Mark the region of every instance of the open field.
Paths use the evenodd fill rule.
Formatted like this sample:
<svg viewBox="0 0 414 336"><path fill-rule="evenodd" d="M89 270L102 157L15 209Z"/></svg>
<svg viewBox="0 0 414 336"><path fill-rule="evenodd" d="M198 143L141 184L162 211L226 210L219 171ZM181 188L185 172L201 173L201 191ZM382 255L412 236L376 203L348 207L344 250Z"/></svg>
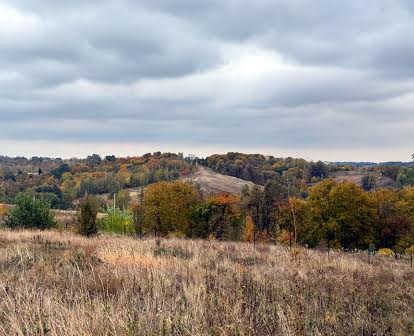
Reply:
<svg viewBox="0 0 414 336"><path fill-rule="evenodd" d="M259 245L256 250L250 244L184 240L162 240L159 245L153 239L137 240L132 238L103 235L89 239L66 232L10 231L2 230L0 234L0 335L414 335L414 273L410 270L408 261L391 258L371 257L370 263L365 254L326 253L309 250L300 250L295 257L282 246Z"/></svg>

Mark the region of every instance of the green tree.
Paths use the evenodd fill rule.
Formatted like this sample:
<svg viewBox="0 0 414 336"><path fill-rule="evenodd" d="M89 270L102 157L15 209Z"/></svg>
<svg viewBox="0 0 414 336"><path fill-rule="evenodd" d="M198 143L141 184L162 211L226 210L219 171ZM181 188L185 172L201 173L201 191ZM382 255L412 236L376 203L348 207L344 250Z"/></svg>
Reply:
<svg viewBox="0 0 414 336"><path fill-rule="evenodd" d="M116 194L115 198L115 202L116 206L117 207L124 210L129 208L130 202L131 202L131 198L128 190L121 190Z"/></svg>
<svg viewBox="0 0 414 336"><path fill-rule="evenodd" d="M414 186L414 168L406 168L401 171L400 172L397 178L397 184L400 186Z"/></svg>
<svg viewBox="0 0 414 336"><path fill-rule="evenodd" d="M134 228L132 215L129 211L116 208L109 207L106 211L104 217L98 221L99 227L103 230L107 232L122 234L135 234L135 228Z"/></svg>
<svg viewBox="0 0 414 336"><path fill-rule="evenodd" d="M97 219L97 215L99 207L96 198L90 195L86 195L81 204L80 223L81 221L80 229L80 233L88 237L97 233L98 231Z"/></svg>
<svg viewBox="0 0 414 336"><path fill-rule="evenodd" d="M135 228L135 232L139 238L140 237L141 237L143 233L144 217L144 209L142 205L143 204L137 204L137 203L132 205L133 223ZM143 199L143 194L142 197Z"/></svg>
<svg viewBox="0 0 414 336"><path fill-rule="evenodd" d="M53 215L50 210L50 206L44 199L37 199L27 194L19 194L15 199L16 205L10 212L5 222L10 228L27 228L46 229L53 228L56 224Z"/></svg>
<svg viewBox="0 0 414 336"><path fill-rule="evenodd" d="M376 180L375 176L371 175L364 175L362 179L362 186L364 190L369 191L375 188L376 184Z"/></svg>

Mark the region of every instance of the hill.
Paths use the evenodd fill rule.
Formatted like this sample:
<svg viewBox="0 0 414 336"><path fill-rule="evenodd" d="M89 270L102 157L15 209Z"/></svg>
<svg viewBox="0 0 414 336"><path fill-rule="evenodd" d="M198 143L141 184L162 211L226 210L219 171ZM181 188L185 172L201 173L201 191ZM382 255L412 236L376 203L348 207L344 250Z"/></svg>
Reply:
<svg viewBox="0 0 414 336"><path fill-rule="evenodd" d="M373 176L375 183L375 188L391 188L396 187L396 183L391 179L383 175L379 172L371 171L369 172L357 170L351 171L342 171L331 173L328 176L334 178L337 182L341 182L346 181L354 183L362 187L363 181L364 176Z"/></svg>
<svg viewBox="0 0 414 336"><path fill-rule="evenodd" d="M181 178L184 181L194 183L199 185L203 195L226 193L233 194L240 194L243 187L247 185L251 189L255 184L252 182L231 176L225 175L220 174L215 172L211 169L203 166L199 166L199 168L189 176Z"/></svg>
<svg viewBox="0 0 414 336"><path fill-rule="evenodd" d="M255 250L251 244L243 243L166 239L157 244L154 239L137 240L132 238L103 235L90 239L65 232L49 231L0 231L0 335L231 335L413 335L414 297L414 273L410 271L408 261L362 254L331 253L302 249L292 254L286 247L259 244Z"/></svg>

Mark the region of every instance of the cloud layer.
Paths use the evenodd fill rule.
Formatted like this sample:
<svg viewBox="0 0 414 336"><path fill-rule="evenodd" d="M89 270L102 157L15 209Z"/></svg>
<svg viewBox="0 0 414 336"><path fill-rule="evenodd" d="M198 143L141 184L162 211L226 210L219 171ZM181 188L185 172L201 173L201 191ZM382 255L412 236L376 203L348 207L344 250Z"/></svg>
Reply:
<svg viewBox="0 0 414 336"><path fill-rule="evenodd" d="M27 153L66 156L89 149L128 154L141 153L148 149L193 151L202 154L231 150L262 151L276 155L299 155L315 159L338 160L409 160L414 122L414 68L411 63L414 58L414 7L411 1L395 0L340 1L208 0L201 2L177 0L165 1L73 1L69 2L20 0L0 2L0 117L2 121L0 136L0 151L5 154Z"/></svg>

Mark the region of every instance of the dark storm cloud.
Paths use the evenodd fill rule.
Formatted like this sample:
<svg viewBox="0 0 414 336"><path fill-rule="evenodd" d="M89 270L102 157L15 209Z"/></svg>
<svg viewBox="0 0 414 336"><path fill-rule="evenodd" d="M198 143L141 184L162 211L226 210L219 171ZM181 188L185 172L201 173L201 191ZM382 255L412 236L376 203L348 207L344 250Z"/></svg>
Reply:
<svg viewBox="0 0 414 336"><path fill-rule="evenodd" d="M339 148L377 148L393 146L407 147L414 120L411 108L414 102L414 45L411 41L414 30L414 7L411 1L395 0L340 1L208 0L200 2L190 0L96 1L0 1L0 116L3 128L0 134L0 141L40 140L51 141L156 143L161 144L192 142L201 146L213 144L226 150L227 146L235 145L274 148L306 148L312 150Z"/></svg>

